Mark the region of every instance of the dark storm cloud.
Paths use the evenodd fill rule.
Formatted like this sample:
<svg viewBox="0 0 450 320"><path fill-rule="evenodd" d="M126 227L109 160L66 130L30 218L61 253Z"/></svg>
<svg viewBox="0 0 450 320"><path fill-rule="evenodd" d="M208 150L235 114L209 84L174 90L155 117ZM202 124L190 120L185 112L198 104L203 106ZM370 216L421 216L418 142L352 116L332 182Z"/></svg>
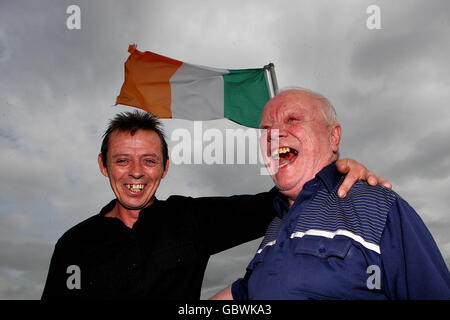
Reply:
<svg viewBox="0 0 450 320"><path fill-rule="evenodd" d="M448 129L435 131L417 141L412 141L413 148L410 152L403 155L403 159L390 168L390 173L401 181L410 177L422 178L429 180L433 180L450 179L450 150L449 145L450 129Z"/></svg>
<svg viewBox="0 0 450 320"><path fill-rule="evenodd" d="M440 72L448 73L448 70L442 69L441 67L446 58L450 45L446 39L446 30L450 29L449 19L447 13L450 8L449 3L441 1L430 1L426 3L418 1L396 1L395 4L381 3L382 17L382 29L377 32L366 31L366 37L355 46L351 61L351 65L354 76L376 79L390 77L397 75L406 75L418 68L423 64ZM416 79L420 81L424 79Z"/></svg>
<svg viewBox="0 0 450 320"><path fill-rule="evenodd" d="M322 92L334 103L343 127L342 156L355 158L395 183L393 187L416 207L435 237L448 263L450 258L449 218L447 214L450 166L448 140L450 123L448 58L450 45L447 39L450 26L448 15L450 3L446 1L369 1L347 2L325 1L132 1L75 1L81 8L81 30L67 30L66 25L66 9L74 1L0 1L0 167L0 298L39 298L55 240L69 227L98 211L113 195L106 179L98 171L96 160L102 133L109 118L119 111L129 111L130 107L112 107L121 87L128 45L137 42L139 50L149 50L181 60L213 67L236 68L258 67L274 61L280 86L298 85ZM162 200L174 193L197 196L260 192L269 189L273 184L270 178L259 174L260 165L172 165L157 194ZM259 241L213 256L204 280L204 298L241 276ZM381 6L382 30L369 31L365 25L366 9L371 3ZM164 119L168 134L178 128L192 129L192 123ZM227 128L237 128L226 121L213 121L204 125L204 129L218 127L224 135Z"/></svg>

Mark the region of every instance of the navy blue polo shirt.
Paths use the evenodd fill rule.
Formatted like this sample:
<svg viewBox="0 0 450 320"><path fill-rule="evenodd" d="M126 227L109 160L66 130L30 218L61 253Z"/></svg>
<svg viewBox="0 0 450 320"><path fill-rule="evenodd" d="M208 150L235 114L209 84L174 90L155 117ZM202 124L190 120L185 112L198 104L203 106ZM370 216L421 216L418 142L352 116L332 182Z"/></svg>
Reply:
<svg viewBox="0 0 450 320"><path fill-rule="evenodd" d="M232 284L232 292L234 300L283 299L450 299L450 278L448 269L434 240L421 219L410 205L393 191L380 185L373 187L364 182L357 182L343 200L337 196L337 190L344 178L332 163L320 171L313 179L306 183L291 208L288 207L288 202L281 194L274 200L278 215L271 223L257 252L249 264L245 276Z"/></svg>

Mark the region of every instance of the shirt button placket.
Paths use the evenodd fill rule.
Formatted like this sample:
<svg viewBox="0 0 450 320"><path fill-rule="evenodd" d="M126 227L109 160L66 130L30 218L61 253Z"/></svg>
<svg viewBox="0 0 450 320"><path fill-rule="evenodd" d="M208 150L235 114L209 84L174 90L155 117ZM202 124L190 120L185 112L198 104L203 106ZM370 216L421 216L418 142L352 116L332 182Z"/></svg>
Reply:
<svg viewBox="0 0 450 320"><path fill-rule="evenodd" d="M137 234L135 229L131 229L130 235L129 236L130 242L131 260L128 266L128 272L132 274L134 274L138 271L139 267L139 263L138 261L140 257L140 252Z"/></svg>

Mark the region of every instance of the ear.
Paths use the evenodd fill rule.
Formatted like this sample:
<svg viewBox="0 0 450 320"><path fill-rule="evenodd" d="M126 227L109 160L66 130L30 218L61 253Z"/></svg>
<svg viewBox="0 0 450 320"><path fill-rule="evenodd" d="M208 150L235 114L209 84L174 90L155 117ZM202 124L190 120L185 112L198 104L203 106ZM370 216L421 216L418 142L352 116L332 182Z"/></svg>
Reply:
<svg viewBox="0 0 450 320"><path fill-rule="evenodd" d="M342 131L341 127L338 123L337 125L334 125L330 133L330 145L333 152L336 153L338 152L340 142Z"/></svg>
<svg viewBox="0 0 450 320"><path fill-rule="evenodd" d="M169 159L170 158L167 158L164 172L163 173L161 178L164 178L166 175L168 171L170 162Z"/></svg>
<svg viewBox="0 0 450 320"><path fill-rule="evenodd" d="M103 164L103 160L101 152L98 156L98 163L100 170L101 173L106 177L108 177L108 173L107 169Z"/></svg>

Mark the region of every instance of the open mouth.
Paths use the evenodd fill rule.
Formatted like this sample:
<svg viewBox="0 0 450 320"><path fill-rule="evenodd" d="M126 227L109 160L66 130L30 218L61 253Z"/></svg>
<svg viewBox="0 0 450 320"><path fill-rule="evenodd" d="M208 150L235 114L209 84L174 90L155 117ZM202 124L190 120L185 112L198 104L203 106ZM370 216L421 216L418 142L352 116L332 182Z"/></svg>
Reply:
<svg viewBox="0 0 450 320"><path fill-rule="evenodd" d="M144 189L145 185L146 184L125 184L125 187L129 190L134 193L138 193L142 191Z"/></svg>
<svg viewBox="0 0 450 320"><path fill-rule="evenodd" d="M276 161L279 161L279 165L278 168L281 168L287 165L292 162L294 162L298 154L298 151L292 148L288 147L281 147L279 148L274 150L271 155L272 159Z"/></svg>

